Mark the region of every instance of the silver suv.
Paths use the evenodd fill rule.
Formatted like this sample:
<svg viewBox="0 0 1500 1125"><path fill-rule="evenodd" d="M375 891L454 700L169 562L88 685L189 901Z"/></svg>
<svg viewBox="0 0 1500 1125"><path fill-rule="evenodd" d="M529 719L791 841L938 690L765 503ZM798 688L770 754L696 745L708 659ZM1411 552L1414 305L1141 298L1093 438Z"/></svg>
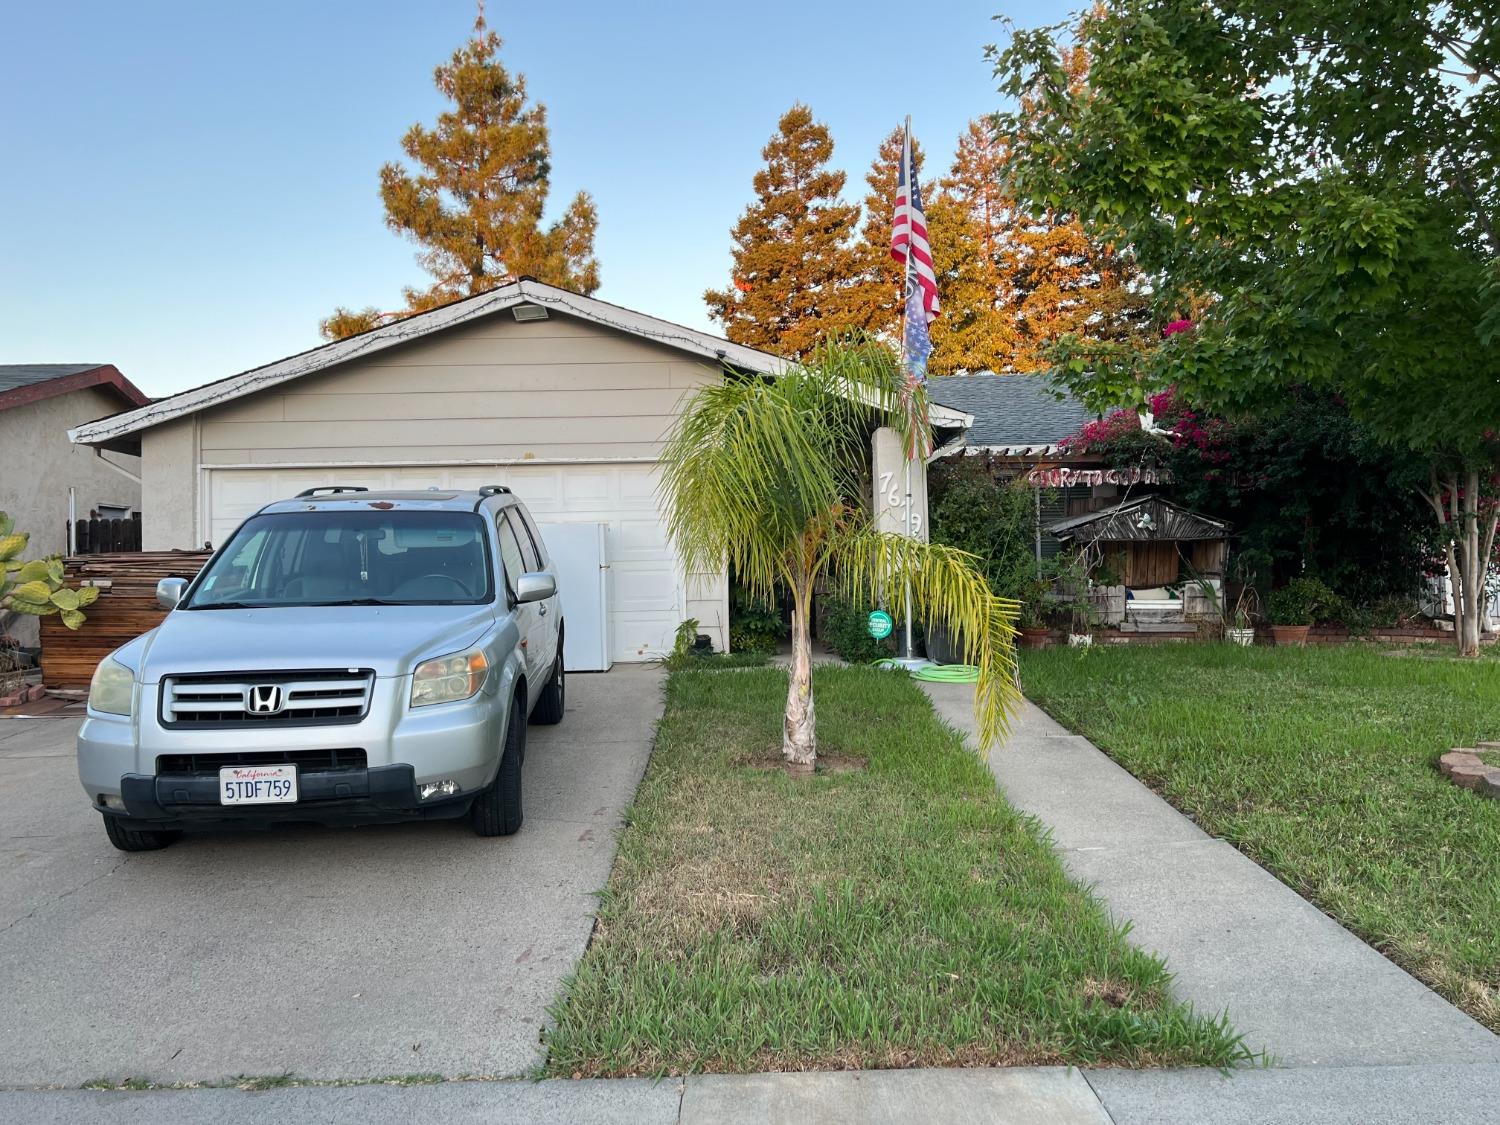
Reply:
<svg viewBox="0 0 1500 1125"><path fill-rule="evenodd" d="M290 822L343 824L469 816L477 834L510 835L521 827L526 722L555 724L564 717L563 619L555 578L541 535L523 505L502 485L472 491L378 492L346 487L312 489L266 507L243 523L193 581L163 579L156 598L170 611L160 626L114 651L96 669L78 742L79 777L115 848L135 852L166 847L187 827L261 827Z"/></svg>

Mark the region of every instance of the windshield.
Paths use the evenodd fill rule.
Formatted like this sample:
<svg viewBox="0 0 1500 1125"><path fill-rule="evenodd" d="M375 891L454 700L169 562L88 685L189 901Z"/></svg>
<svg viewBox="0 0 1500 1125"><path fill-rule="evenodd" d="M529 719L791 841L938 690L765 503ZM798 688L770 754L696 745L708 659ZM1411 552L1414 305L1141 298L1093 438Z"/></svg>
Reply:
<svg viewBox="0 0 1500 1125"><path fill-rule="evenodd" d="M197 610L281 606L376 604L427 605L477 604L493 600L492 564L484 524L476 513L443 511L318 511L257 515L240 526L225 550L213 559L182 608Z"/></svg>

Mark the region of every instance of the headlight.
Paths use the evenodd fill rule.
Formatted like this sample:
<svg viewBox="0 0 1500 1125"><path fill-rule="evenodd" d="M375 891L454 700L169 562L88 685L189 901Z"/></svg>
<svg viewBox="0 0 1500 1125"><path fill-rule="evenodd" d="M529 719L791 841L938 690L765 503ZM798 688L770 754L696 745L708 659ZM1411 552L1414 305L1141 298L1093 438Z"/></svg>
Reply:
<svg viewBox="0 0 1500 1125"><path fill-rule="evenodd" d="M424 661L414 669L410 701L411 707L416 707L464 700L476 694L483 685L489 664L481 650L470 651Z"/></svg>
<svg viewBox="0 0 1500 1125"><path fill-rule="evenodd" d="M92 710L104 713L126 716L133 714L134 688L134 672L111 657L106 657L97 667L92 677L88 699L88 707Z"/></svg>

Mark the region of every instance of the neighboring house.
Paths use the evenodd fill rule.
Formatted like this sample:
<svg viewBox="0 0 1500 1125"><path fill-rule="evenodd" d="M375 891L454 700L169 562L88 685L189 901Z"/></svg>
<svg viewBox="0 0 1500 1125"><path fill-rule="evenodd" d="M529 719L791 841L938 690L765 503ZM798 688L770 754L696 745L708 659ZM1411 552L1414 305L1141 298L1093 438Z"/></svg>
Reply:
<svg viewBox="0 0 1500 1125"><path fill-rule="evenodd" d="M111 364L76 363L0 365L0 508L14 519L17 531L30 532L29 556L66 552L70 491L78 519L94 515L121 518L133 514L140 506L139 459L126 453L102 453L70 443L68 431L86 421L145 405L150 400ZM0 622L0 632L8 632L27 644L35 644L36 621L19 616L8 623Z"/></svg>
<svg viewBox="0 0 1500 1125"><path fill-rule="evenodd" d="M1102 622L1128 632L1181 631L1197 616L1216 616L1229 540L1228 524L1180 508L1157 494L1162 481L1153 470L1118 470L1096 455L1070 452L1064 442L1096 417L1072 397L1059 398L1045 377L984 374L933 380L930 398L973 415L969 430L936 453L942 457L983 456L998 477L1024 480L1037 487L1036 545L1039 556L1051 557L1066 545L1083 552L1095 579L1105 579L1094 591Z"/></svg>
<svg viewBox="0 0 1500 1125"><path fill-rule="evenodd" d="M145 549L217 545L260 506L316 485L351 484L380 488L472 488L493 482L514 487L544 528L587 523L605 530L591 539L586 528L569 553L602 542L600 596L587 602L577 580L569 614L569 652L576 628L598 631L605 663L648 660L666 651L681 620L695 617L719 650L728 647L729 590L726 573L685 575L668 540L658 490L658 463L665 439L691 391L720 379L724 368L770 377L782 369L784 360L708 334L524 278L519 282L263 366L73 430L74 442L142 455ZM934 427L953 429L969 422L965 413L936 407Z"/></svg>
<svg viewBox="0 0 1500 1125"><path fill-rule="evenodd" d="M1062 443L1096 417L1081 403L1067 395L1060 399L1047 379L1036 375L979 373L974 375L941 377L930 381L930 400L970 414L974 421L965 434L937 450L934 457L983 456L1003 478L1023 478L1039 486L1037 520L1039 554L1049 557L1057 553L1059 541L1046 530L1061 520L1099 510L1129 498L1134 486L1155 483L1154 475L1117 471L1096 456L1068 453Z"/></svg>

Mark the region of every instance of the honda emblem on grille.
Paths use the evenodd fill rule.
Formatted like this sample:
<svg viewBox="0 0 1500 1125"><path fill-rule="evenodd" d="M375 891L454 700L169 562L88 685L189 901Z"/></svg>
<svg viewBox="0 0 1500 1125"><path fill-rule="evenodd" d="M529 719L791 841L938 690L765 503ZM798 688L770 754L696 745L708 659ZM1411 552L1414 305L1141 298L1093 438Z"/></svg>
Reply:
<svg viewBox="0 0 1500 1125"><path fill-rule="evenodd" d="M264 684L251 686L248 691L247 710L250 714L273 715L282 711L285 701L282 686L275 684Z"/></svg>

